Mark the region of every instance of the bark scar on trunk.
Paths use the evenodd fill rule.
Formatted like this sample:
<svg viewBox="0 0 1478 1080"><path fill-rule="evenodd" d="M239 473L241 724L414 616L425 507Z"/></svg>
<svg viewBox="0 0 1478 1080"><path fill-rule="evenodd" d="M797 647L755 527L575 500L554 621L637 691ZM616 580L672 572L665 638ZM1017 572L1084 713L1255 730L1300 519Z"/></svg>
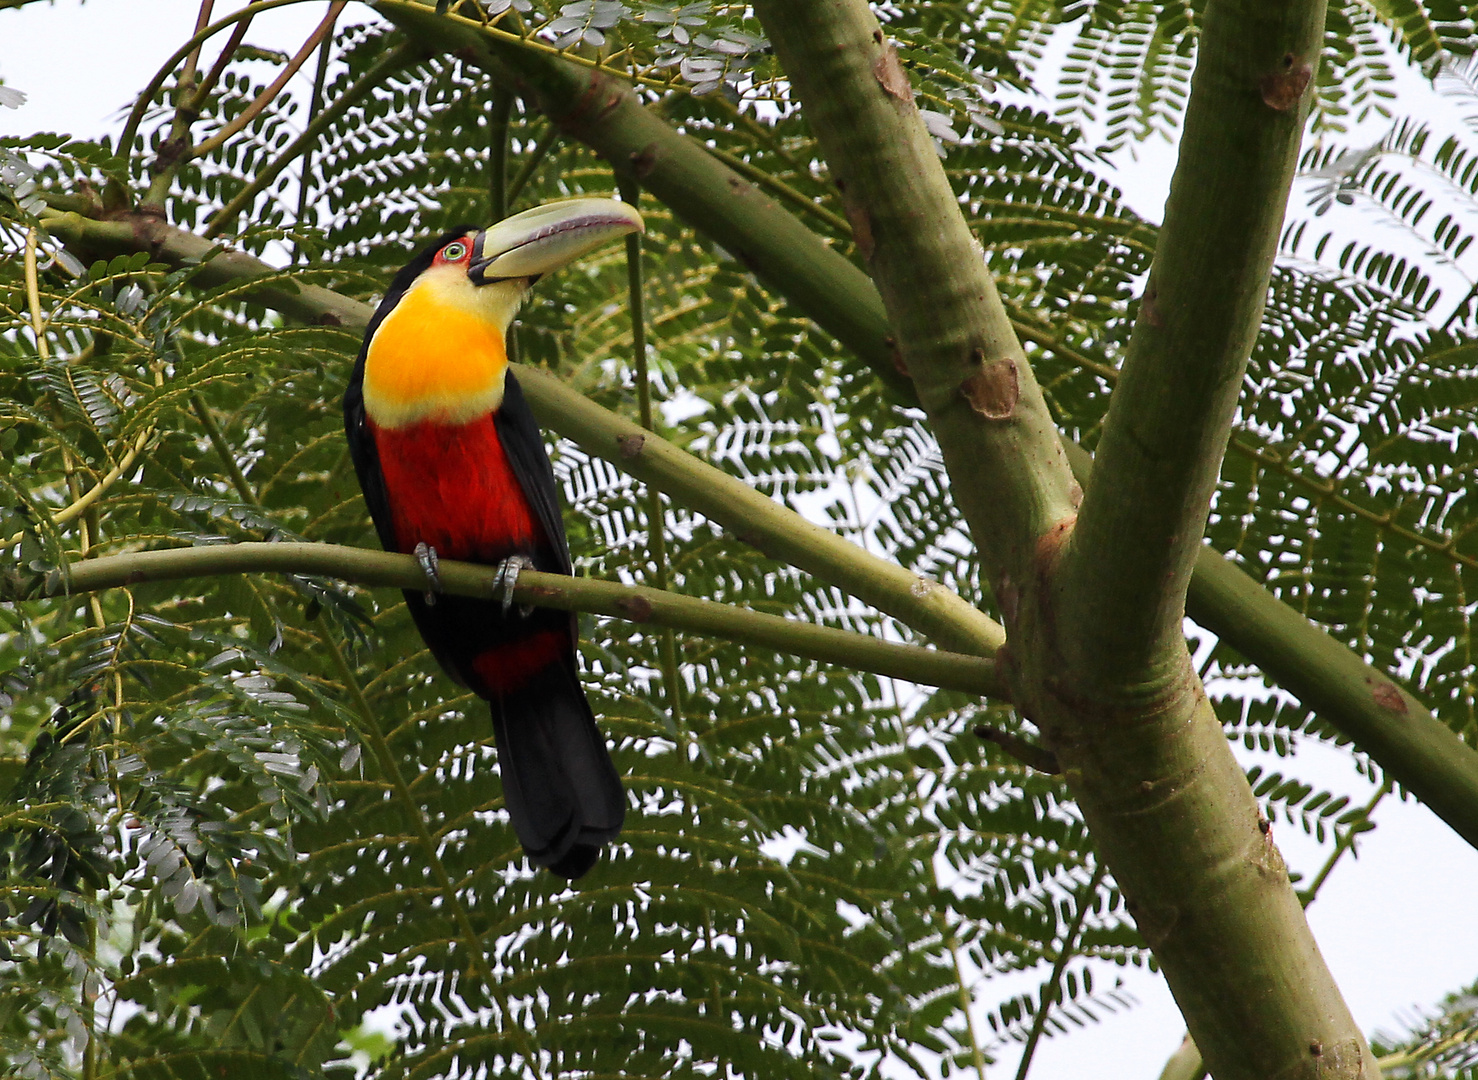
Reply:
<svg viewBox="0 0 1478 1080"><path fill-rule="evenodd" d="M1298 105L1312 78L1313 70L1310 64L1295 57L1293 53L1288 53L1283 57L1280 70L1266 74L1261 78L1259 86L1263 100L1270 108L1283 112L1290 111Z"/></svg>
<svg viewBox="0 0 1478 1080"><path fill-rule="evenodd" d="M887 94L904 103L911 104L915 99L907 76L902 67L895 48L891 43L883 44L883 52L874 63L872 68L874 76Z"/></svg>
<svg viewBox="0 0 1478 1080"><path fill-rule="evenodd" d="M1020 386L1018 370L1014 360L1007 358L984 365L960 384L960 391L975 412L989 420L1001 420L1010 418L1013 414L1020 397ZM975 356L981 355L977 348Z"/></svg>

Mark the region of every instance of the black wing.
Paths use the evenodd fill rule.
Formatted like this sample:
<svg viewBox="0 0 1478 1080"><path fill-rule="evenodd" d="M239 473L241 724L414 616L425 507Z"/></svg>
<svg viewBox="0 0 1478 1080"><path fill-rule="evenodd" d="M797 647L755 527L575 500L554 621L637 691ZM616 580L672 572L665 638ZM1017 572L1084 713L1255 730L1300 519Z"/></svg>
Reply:
<svg viewBox="0 0 1478 1080"><path fill-rule="evenodd" d="M557 484L543 441L542 434L522 393L520 385L510 370L507 375L502 403L495 415L495 426L509 464L549 544L547 552L540 552L553 562L543 566L544 560L536 558L536 570L572 574L572 565L560 507Z"/></svg>
<svg viewBox="0 0 1478 1080"><path fill-rule="evenodd" d="M382 547L388 551L397 551L387 497L373 432L367 422L363 400L363 388L364 350L362 350L343 400L345 428L351 456L363 495Z"/></svg>

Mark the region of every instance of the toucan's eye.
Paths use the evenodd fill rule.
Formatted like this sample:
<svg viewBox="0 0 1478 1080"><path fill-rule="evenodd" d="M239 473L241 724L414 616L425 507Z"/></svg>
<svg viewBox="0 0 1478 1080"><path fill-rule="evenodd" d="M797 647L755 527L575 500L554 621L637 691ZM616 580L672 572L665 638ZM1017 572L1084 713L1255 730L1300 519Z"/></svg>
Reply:
<svg viewBox="0 0 1478 1080"><path fill-rule="evenodd" d="M467 255L467 246L464 242L456 241L447 245L442 251L442 258L448 262L456 262L461 260Z"/></svg>

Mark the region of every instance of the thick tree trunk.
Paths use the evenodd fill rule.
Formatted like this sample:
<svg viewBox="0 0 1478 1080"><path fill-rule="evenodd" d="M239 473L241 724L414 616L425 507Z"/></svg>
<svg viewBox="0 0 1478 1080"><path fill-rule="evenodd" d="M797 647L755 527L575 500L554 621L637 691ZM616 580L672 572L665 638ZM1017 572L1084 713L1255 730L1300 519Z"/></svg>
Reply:
<svg viewBox="0 0 1478 1080"><path fill-rule="evenodd" d="M863 0L762 0L756 5L842 192L898 338L902 357L941 444L953 489L996 587L1009 641L999 655L1021 710L1041 727L1216 1080L1378 1076L1379 1070L1319 954L1272 838L1191 665L1180 628L1189 581L1247 356L1255 340L1322 29L1324 5L1316 0L1212 0L1189 110L1182 162L1150 284L1081 520L1055 432L933 150L892 47Z"/></svg>

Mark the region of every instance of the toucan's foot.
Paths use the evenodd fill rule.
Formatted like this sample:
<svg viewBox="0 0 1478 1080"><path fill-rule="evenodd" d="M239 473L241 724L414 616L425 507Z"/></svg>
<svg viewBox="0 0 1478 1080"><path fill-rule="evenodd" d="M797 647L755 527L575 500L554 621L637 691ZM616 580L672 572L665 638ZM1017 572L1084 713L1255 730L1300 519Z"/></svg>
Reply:
<svg viewBox="0 0 1478 1080"><path fill-rule="evenodd" d="M427 605L432 607L436 602L436 595L443 590L439 576L439 559L435 548L424 542L418 542L413 552L427 579L428 587L424 593L424 598Z"/></svg>
<svg viewBox="0 0 1478 1080"><path fill-rule="evenodd" d="M513 605L513 592L520 574L524 569L532 569L534 565L531 559L522 555L512 555L501 564L495 590L502 590L502 611L505 616ZM520 613L526 617L533 609L533 605L520 605Z"/></svg>

